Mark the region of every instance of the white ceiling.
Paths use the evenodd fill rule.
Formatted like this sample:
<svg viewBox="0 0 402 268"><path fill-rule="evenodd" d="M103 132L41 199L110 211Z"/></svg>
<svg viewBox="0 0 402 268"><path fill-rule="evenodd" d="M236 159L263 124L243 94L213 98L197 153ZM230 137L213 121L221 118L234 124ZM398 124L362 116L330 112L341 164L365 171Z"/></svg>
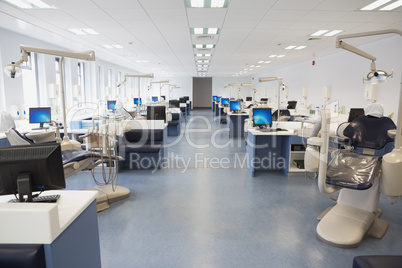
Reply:
<svg viewBox="0 0 402 268"><path fill-rule="evenodd" d="M308 41L310 34L320 29L337 30L345 30L342 34L391 28L402 29L402 8L389 12L363 12L357 10L373 1L369 0L231 0L228 9L209 9L187 8L184 0L44 0L58 9L46 10L22 10L0 1L0 27L49 42L74 51L86 50L90 49L95 50L97 57L145 73L153 72L158 76L170 75L184 77L197 75L195 55L198 51L192 47L196 43L213 43L217 46L211 51L213 55L209 67L207 76L224 77L233 75L261 60L272 61L242 75L246 76L272 70L336 52L335 37L326 37L313 41ZM199 41L189 30L195 27L220 27L220 34L208 41ZM77 36L65 29L69 28L89 28L96 30L101 35L89 36ZM307 45L306 49L297 51L283 49L290 45ZM109 50L100 46L104 44L120 44L125 48ZM349 41L356 46L373 40L373 37ZM284 54L286 57L271 59L267 57L272 54ZM145 60L150 62L137 64L135 60ZM155 68L159 68L166 73L158 73Z"/></svg>

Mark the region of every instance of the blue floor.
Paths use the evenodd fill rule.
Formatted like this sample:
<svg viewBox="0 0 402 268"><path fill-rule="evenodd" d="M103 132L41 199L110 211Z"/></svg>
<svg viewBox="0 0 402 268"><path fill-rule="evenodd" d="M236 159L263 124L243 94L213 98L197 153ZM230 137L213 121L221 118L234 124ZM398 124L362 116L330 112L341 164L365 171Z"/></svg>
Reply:
<svg viewBox="0 0 402 268"><path fill-rule="evenodd" d="M315 180L306 179L304 175L290 177L286 177L279 173L258 173L253 179L249 176L244 162L245 152L244 140L240 138L229 139L226 125L222 125L214 119L210 110L200 110L187 117L186 133L179 138L169 136L169 143L174 145L168 148L166 165L164 169L155 171L149 170L123 171L119 173L118 184L131 190L131 198L112 204L109 210L98 213L102 267L279 267L351 267L354 256L361 255L384 254L402 255L402 202L391 205L381 196L380 207L383 211L382 218L389 222L389 228L383 240L366 237L360 246L354 249L337 248L324 243L317 238L315 230L317 223L316 217L327 207L334 204L329 197L320 193ZM67 189L79 189L91 187L95 185L89 172L82 172L67 179Z"/></svg>

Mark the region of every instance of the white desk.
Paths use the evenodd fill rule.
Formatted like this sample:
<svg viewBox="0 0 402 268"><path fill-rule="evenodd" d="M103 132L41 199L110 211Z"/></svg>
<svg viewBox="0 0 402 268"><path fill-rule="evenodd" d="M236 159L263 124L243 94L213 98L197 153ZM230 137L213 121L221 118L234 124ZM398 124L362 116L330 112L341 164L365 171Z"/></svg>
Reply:
<svg viewBox="0 0 402 268"><path fill-rule="evenodd" d="M101 267L100 257L99 236L96 206L96 197L98 193L94 191L69 191L46 191L42 195L53 194L60 194L61 196L56 203L4 203L15 197L12 195L0 196L0 244L44 244L46 263L46 267Z"/></svg>

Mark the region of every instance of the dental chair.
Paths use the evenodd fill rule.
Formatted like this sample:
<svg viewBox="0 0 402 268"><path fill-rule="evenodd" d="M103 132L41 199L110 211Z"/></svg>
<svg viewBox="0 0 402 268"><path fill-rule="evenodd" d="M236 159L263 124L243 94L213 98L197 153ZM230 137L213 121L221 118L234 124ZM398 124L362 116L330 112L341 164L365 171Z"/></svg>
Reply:
<svg viewBox="0 0 402 268"><path fill-rule="evenodd" d="M308 146L305 156L306 171L318 172L318 182L319 190L325 194L331 194L340 190L336 206L328 208L318 216L319 222L316 229L318 237L329 244L339 247L358 247L365 235L381 239L387 231L388 223L380 218L381 211L378 207L380 192L381 163L383 155L392 149L389 143L393 141L387 134L388 130L397 128L391 119L384 117L361 116L357 118L347 126L343 126L341 136L350 139L350 144L354 147L354 151L346 150L337 150L327 167L330 112L323 109L321 123L321 138L315 137L309 138L307 142Z"/></svg>

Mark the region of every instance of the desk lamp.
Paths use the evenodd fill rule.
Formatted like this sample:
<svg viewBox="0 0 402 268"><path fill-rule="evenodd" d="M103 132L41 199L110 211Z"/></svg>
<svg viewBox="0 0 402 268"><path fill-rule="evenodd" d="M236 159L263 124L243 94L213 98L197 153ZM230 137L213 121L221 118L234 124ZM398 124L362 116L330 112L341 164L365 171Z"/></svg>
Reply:
<svg viewBox="0 0 402 268"><path fill-rule="evenodd" d="M67 129L66 111L65 102L64 79L64 74L63 65L64 57L84 60L91 61L95 61L95 51L75 52L70 52L38 48L31 47L20 45L21 54L21 58L17 62L13 62L5 67L4 70L6 74L13 78L17 77L21 75L21 69L20 65L24 62L28 62L28 56L27 52L33 52L50 55L56 56L60 57L59 63L60 73L60 80L62 100L63 115L64 135L63 140L61 144L63 150L70 149L76 149L77 145L70 141L68 136ZM78 149L81 147L78 145Z"/></svg>
<svg viewBox="0 0 402 268"><path fill-rule="evenodd" d="M399 175L402 174L402 146L401 142L402 136L401 130L402 118L402 86L399 95L398 118L395 140L395 149L391 152L383 156L382 168L381 191L388 196L398 197L402 195L402 182ZM389 77L393 77L393 70L390 75L389 73L383 70L377 69L375 63L376 58L373 56L351 45L344 42L343 39L363 37L387 34L398 34L402 37L402 31L397 29L389 29L385 30L375 31L336 36L336 47L341 48L368 59L371 60L371 70L363 79L363 83L377 84L385 81Z"/></svg>

